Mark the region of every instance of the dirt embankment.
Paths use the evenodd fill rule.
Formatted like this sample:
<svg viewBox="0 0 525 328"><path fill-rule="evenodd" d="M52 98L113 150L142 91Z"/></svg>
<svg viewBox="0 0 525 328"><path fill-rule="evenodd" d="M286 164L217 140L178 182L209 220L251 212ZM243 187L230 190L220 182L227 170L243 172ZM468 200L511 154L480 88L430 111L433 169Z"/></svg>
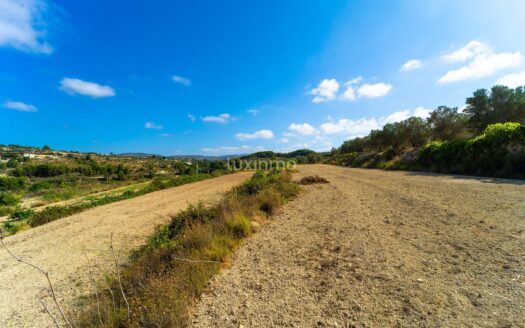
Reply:
<svg viewBox="0 0 525 328"><path fill-rule="evenodd" d="M331 166L314 165L301 167L299 176L318 174L330 180L331 184L307 186L306 191L296 200L285 206L273 223L254 236L237 252L230 268L224 270L212 283L195 310L192 327L525 327L525 183L516 181L432 175L417 173L354 169Z"/></svg>
<svg viewBox="0 0 525 328"><path fill-rule="evenodd" d="M251 172L243 172L198 182L148 194L135 198L98 207L6 238L5 242L12 252L26 260L49 271L52 280L62 303L67 304L84 294L92 291L84 249L98 269L94 272L99 278L103 271L109 272L113 267L109 245L109 235L114 233L114 245L122 262L126 259L129 251L142 244L156 226L169 220L169 215L187 207L188 203L217 200L221 194L251 176ZM0 327L53 327L53 323L45 312L39 300L43 299L49 308L54 308L46 290L47 285L44 277L31 268L14 260L4 249L0 247Z"/></svg>

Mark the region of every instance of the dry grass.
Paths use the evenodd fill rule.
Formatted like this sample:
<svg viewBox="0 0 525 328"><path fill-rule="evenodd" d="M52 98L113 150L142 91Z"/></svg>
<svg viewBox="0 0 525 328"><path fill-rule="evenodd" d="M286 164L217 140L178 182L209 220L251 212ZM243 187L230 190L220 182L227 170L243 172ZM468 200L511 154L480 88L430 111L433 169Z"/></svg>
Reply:
<svg viewBox="0 0 525 328"><path fill-rule="evenodd" d="M307 176L302 178L298 183L302 185L321 184L329 183L329 181L324 178L317 175L313 176Z"/></svg>
<svg viewBox="0 0 525 328"><path fill-rule="evenodd" d="M122 270L120 279L124 293L119 293L120 285L115 278L108 287L100 286L99 303L93 296L85 306L86 310L77 315L77 327L91 327L99 324L98 308L102 308L100 316L104 327L183 327L188 325L190 308L206 286L210 278L215 275L241 241L252 233L252 222L261 223L288 199L298 192L298 186L291 183L291 175L272 172L267 174L258 173L243 185L226 194L218 204L213 206L206 206L201 203L191 206L175 215L168 225L160 227L147 244L133 254L131 262ZM131 310L128 319L127 306L123 295L125 295Z"/></svg>

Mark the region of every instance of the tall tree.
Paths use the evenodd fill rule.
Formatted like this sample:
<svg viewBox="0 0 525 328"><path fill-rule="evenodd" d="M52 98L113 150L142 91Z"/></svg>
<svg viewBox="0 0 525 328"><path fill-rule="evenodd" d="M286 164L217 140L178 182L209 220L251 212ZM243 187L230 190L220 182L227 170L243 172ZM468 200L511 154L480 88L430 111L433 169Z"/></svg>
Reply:
<svg viewBox="0 0 525 328"><path fill-rule="evenodd" d="M466 127L465 125L468 118L466 114L458 113L458 107L453 108L445 106L439 106L438 108L431 112L427 121L430 126L432 139L443 141L456 139L466 136Z"/></svg>

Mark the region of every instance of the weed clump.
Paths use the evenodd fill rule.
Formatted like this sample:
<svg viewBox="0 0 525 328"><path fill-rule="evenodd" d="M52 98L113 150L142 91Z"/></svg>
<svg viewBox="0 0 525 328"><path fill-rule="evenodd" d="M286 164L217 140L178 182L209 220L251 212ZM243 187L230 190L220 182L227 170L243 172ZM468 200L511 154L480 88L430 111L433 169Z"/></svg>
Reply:
<svg viewBox="0 0 525 328"><path fill-rule="evenodd" d="M313 176L307 176L302 178L298 183L302 185L321 184L329 183L329 181L324 178L317 175Z"/></svg>

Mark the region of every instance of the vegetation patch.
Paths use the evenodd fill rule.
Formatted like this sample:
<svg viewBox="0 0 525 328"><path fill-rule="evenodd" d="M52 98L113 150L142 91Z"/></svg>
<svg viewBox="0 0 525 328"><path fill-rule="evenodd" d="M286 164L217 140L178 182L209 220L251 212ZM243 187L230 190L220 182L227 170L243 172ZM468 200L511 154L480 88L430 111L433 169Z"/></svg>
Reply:
<svg viewBox="0 0 525 328"><path fill-rule="evenodd" d="M300 179L298 183L302 185L321 184L325 184L330 182L324 178L317 175L314 176L307 176Z"/></svg>
<svg viewBox="0 0 525 328"><path fill-rule="evenodd" d="M96 299L94 295L85 307L86 310L76 316L78 327L102 326L107 327L178 327L187 326L189 322L189 310L197 297L205 288L210 278L218 272L222 264L246 236L251 234L255 223L270 214L274 213L276 209L299 192L299 186L291 182L291 174L287 172L270 172L266 174L258 172L248 181L224 195L220 202L212 206L207 206L201 203L192 205L175 215L169 224L159 227L146 244L132 254L130 262L122 271L119 279L113 279L109 284L110 288L104 287Z"/></svg>

